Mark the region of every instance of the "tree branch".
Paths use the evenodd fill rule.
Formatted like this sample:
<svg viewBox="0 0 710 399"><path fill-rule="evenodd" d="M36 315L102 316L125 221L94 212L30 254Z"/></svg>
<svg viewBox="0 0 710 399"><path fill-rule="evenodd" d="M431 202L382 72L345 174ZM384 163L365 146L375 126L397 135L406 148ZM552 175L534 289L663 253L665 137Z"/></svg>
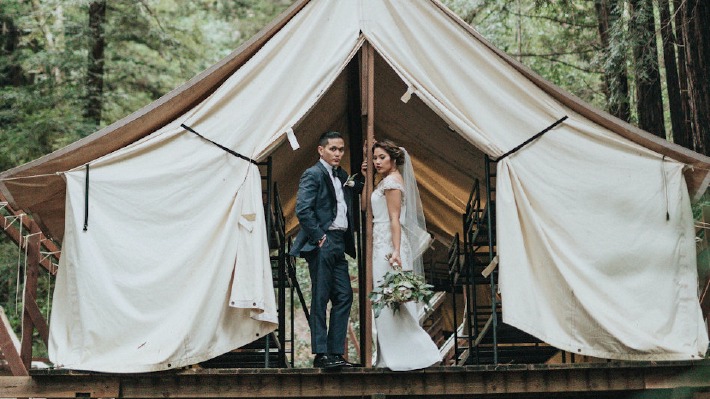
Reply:
<svg viewBox="0 0 710 399"><path fill-rule="evenodd" d="M556 19L556 18L539 15L523 14L522 16L530 18L535 18L547 20L557 23L561 25L567 25L574 26L586 29L595 29L597 28L595 24L579 24L568 21Z"/></svg>
<svg viewBox="0 0 710 399"><path fill-rule="evenodd" d="M558 63L583 72L593 74L599 74L603 72L597 70L585 68L566 62L554 57L550 56L551 57L545 56L538 56L541 58L546 59L550 61Z"/></svg>
<svg viewBox="0 0 710 399"><path fill-rule="evenodd" d="M591 48L590 49L586 49L574 51L564 52L542 53L543 54L537 53L519 53L521 54L510 53L511 56L516 57L550 57L566 55L575 55L582 54L593 53L597 51L597 49Z"/></svg>

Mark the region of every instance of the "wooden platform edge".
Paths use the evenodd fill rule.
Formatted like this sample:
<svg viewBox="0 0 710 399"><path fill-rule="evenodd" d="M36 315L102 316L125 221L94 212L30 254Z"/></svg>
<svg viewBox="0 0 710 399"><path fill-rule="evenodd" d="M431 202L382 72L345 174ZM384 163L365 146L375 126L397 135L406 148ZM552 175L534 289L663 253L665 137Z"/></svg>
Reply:
<svg viewBox="0 0 710 399"><path fill-rule="evenodd" d="M417 371L401 372L361 368L331 372L326 372L319 369L238 369L192 370L125 375L44 371L28 377L0 377L0 397L15 397L74 398L79 397L151 398L189 398L193 397L214 398L280 397L287 398L335 398L384 396L405 397L454 397L464 395L485 395L489 397L507 397L518 394L545 397L551 394L634 392L651 390L672 391L675 398L699 392L710 392L710 361L670 364L612 365L605 363L594 365L544 365L437 367Z"/></svg>

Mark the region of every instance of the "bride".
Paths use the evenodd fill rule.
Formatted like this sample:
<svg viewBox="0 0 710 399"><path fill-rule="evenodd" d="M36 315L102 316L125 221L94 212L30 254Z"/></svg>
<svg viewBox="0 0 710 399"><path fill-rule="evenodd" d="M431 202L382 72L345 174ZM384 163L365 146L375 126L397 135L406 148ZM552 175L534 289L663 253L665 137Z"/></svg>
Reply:
<svg viewBox="0 0 710 399"><path fill-rule="evenodd" d="M377 141L373 148L373 158L374 166L381 179L371 195L371 203L373 214L373 279L375 287L380 284L384 275L396 265L401 265L402 270L410 270L423 275L421 256L431 242L431 236L427 233L420 199L409 155L405 150L388 140ZM397 313L386 307L374 321L377 334L377 357L375 366L397 371L414 370L428 367L442 360L439 351L430 337L419 324L417 304L410 302L401 306Z"/></svg>

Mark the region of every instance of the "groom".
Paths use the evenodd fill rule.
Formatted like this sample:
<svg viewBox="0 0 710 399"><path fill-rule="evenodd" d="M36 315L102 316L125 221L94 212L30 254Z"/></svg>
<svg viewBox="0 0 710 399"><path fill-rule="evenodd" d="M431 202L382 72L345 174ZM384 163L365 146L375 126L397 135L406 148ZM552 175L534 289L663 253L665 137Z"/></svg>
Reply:
<svg viewBox="0 0 710 399"><path fill-rule="evenodd" d="M304 172L300 180L295 211L300 225L300 230L293 244L290 255L304 257L308 263L312 287L310 322L312 351L315 355L314 367L329 369L352 366L343 358L345 339L353 296L345 253L355 258L355 247L354 243L352 197L362 191L363 179L353 180L339 166L345 151L345 141L340 133L332 131L321 135L318 145L319 161ZM326 308L329 301L332 305L330 313L330 327L326 327Z"/></svg>

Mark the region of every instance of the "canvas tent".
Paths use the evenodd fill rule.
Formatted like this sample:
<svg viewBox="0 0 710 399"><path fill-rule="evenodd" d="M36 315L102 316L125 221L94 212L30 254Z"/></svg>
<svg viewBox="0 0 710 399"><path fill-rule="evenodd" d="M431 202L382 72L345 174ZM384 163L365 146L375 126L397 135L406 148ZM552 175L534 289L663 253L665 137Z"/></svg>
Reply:
<svg viewBox="0 0 710 399"><path fill-rule="evenodd" d="M550 84L492 46L435 0L302 0L226 59L147 107L102 130L59 151L0 175L0 189L14 205L32 213L48 235L64 242L51 322L50 359L68 368L116 372L154 371L195 363L244 344L273 329L275 318L257 167L199 139L179 125L184 124L240 154L258 160L274 156L274 179L280 183L287 213L292 212L299 173L316 160L316 139L323 130L334 129L353 136L351 101L359 89L350 77L359 50L366 41L375 48L375 127L377 137L390 137L410 150L429 226L440 240L449 240L460 227L460 216L473 178L482 176L483 156L498 157L565 115L569 119L531 145L497 164L497 233L504 321L566 351L599 357L646 360L698 359L706 352L708 338L698 302L691 197L704 193L710 179L708 158L659 139L595 109ZM86 164L90 164L89 223L84 232Z"/></svg>

